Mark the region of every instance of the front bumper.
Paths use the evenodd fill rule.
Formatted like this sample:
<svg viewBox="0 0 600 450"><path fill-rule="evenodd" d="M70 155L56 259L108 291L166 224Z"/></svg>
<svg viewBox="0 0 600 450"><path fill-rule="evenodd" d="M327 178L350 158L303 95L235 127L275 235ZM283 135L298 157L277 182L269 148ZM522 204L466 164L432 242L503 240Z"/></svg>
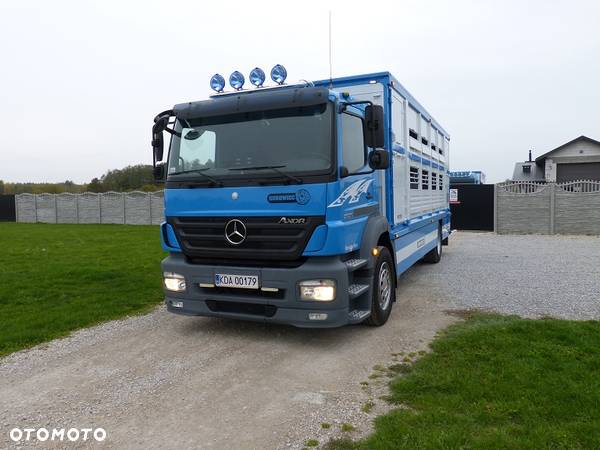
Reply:
<svg viewBox="0 0 600 450"><path fill-rule="evenodd" d="M312 257L298 267L291 268L221 266L198 265L188 263L183 255L173 254L162 261L162 272L173 272L183 275L186 280L186 291L179 293L165 290L165 302L169 311L177 314L222 317L264 322L288 324L300 327L322 328L343 326L353 321L348 317L353 303L348 294L349 274L346 264L338 257ZM322 278L336 280L336 298L329 302L305 301L300 300L297 285L298 281ZM214 284L215 273L221 273L245 275L259 275L261 287L278 288L278 293L245 289L201 287L201 284ZM326 320L309 320L309 313L327 313ZM182 307L173 306L174 301L183 303Z"/></svg>

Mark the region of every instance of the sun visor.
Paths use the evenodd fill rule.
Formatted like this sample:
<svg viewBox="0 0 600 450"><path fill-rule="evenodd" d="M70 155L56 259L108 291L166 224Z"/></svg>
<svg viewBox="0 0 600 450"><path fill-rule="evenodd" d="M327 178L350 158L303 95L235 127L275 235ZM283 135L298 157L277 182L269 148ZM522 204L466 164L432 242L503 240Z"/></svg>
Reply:
<svg viewBox="0 0 600 450"><path fill-rule="evenodd" d="M325 104L328 100L329 90L323 87L285 87L281 88L266 89L262 91L252 91L219 95L208 100L178 104L173 109L175 114L178 118L187 119L225 115L229 114L250 112Z"/></svg>

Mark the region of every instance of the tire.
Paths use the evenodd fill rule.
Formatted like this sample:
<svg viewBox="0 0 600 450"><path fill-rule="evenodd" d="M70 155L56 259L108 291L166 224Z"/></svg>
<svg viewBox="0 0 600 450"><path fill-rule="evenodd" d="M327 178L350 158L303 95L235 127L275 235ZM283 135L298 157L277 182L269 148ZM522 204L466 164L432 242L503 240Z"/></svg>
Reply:
<svg viewBox="0 0 600 450"><path fill-rule="evenodd" d="M427 263L433 264L437 263L441 260L442 252L442 241L441 226L438 230L438 234L436 244L436 246L423 257L423 261Z"/></svg>
<svg viewBox="0 0 600 450"><path fill-rule="evenodd" d="M366 325L377 326L381 326L386 323L390 315L393 303L395 302L395 271L393 259L388 249L382 246L378 247L380 251L375 266L372 283L371 316L365 320Z"/></svg>

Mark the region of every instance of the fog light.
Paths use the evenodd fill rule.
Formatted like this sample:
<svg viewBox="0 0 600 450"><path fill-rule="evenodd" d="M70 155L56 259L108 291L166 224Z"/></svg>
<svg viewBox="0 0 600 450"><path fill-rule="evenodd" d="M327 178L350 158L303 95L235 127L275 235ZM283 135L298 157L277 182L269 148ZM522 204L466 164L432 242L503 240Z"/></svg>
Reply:
<svg viewBox="0 0 600 450"><path fill-rule="evenodd" d="M164 272L164 285L167 290L175 292L181 292L186 290L186 285L185 278L181 275L176 273L168 272Z"/></svg>
<svg viewBox="0 0 600 450"><path fill-rule="evenodd" d="M183 308L183 302L181 301L170 301L171 305L176 308Z"/></svg>
<svg viewBox="0 0 600 450"><path fill-rule="evenodd" d="M328 316L328 314L326 313L309 313L309 320L314 320L318 321L327 320Z"/></svg>
<svg viewBox="0 0 600 450"><path fill-rule="evenodd" d="M335 299L336 291L335 280L324 279L322 280L307 280L299 282L300 294L301 300L316 301L331 301Z"/></svg>

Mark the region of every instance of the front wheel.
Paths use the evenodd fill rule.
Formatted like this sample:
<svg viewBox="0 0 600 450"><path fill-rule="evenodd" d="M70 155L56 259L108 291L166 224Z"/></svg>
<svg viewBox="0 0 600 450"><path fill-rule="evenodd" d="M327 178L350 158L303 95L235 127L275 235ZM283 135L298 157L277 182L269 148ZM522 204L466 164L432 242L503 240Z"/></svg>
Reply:
<svg viewBox="0 0 600 450"><path fill-rule="evenodd" d="M424 256L423 261L430 263L437 263L441 260L442 252L442 237L441 228L438 228L438 234L436 244L436 246Z"/></svg>
<svg viewBox="0 0 600 450"><path fill-rule="evenodd" d="M374 326L381 326L386 323L391 313L392 305L395 300L395 273L393 260L389 250L385 247L379 247L379 253L376 263L372 283L372 290L371 313L370 317L366 319L365 323Z"/></svg>

